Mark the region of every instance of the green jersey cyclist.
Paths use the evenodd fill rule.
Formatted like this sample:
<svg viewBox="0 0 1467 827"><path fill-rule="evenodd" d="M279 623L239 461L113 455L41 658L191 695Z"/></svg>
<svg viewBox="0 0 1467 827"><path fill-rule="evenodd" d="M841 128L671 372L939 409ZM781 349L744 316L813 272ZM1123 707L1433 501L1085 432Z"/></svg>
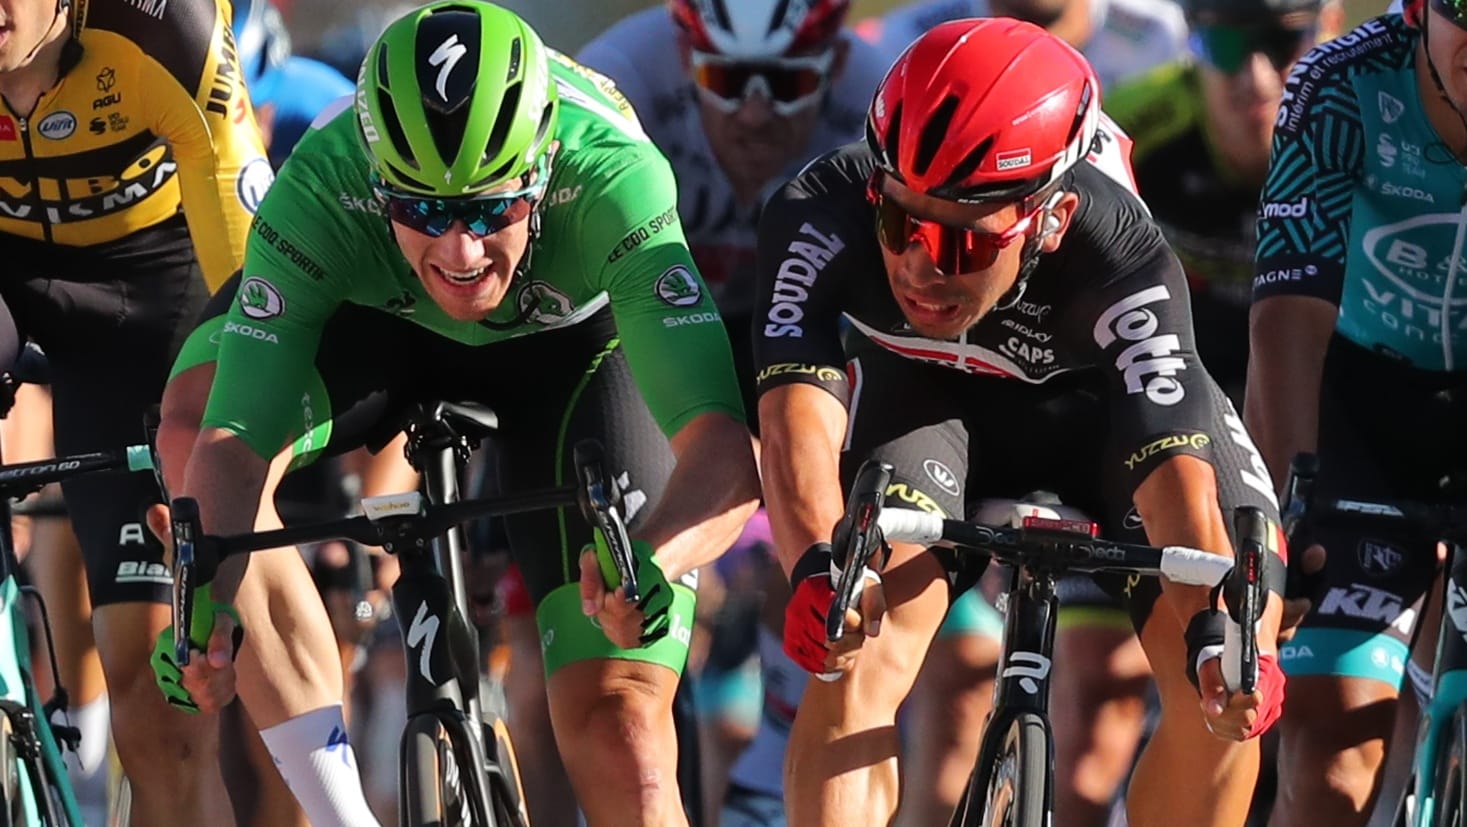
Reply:
<svg viewBox="0 0 1467 827"><path fill-rule="evenodd" d="M611 83L545 47L529 25L502 8L475 0L443 0L412 10L388 26L362 62L354 102L329 109L292 153L254 225L240 282L215 303L181 355L164 401L165 467L185 470L173 493L197 498L206 532L240 533L274 520L267 497L288 465L387 439L410 404L439 398L484 402L497 411L500 484L508 491L559 485L572 478L569 445L596 437L626 488L643 601L631 606L603 586L584 521L562 510L520 515L506 521L512 550L537 607L555 737L588 823L686 825L679 798L671 704L692 626L693 570L726 550L756 506L759 484L724 327L693 263L679 225L673 175ZM202 597L220 605L206 652L181 671L161 652L154 660L167 695L212 711L238 692L313 824L356 823L329 775L343 762L320 759L339 742L340 709L298 704L292 655L307 640L331 640L320 606L290 617L275 610L279 593L314 593L299 558L289 551L270 561L227 559ZM236 662L230 659L235 624L247 629Z"/></svg>

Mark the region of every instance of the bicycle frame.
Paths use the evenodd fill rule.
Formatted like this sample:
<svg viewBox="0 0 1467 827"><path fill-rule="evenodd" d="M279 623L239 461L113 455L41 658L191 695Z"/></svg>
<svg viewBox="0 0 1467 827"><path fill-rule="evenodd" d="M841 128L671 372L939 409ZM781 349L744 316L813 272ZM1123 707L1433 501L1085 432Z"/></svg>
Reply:
<svg viewBox="0 0 1467 827"><path fill-rule="evenodd" d="M450 740L458 749L459 774L469 785L468 801L477 823L490 824L486 748L482 738L477 632L464 615L468 604L462 560L466 550L462 527L457 525L430 541L428 550L418 545L398 550L402 571L392 590L393 607L404 626L403 643L407 667L406 703L409 722L418 715L433 715L453 734ZM410 433L407 452L410 463L422 473L424 491L431 504L445 505L459 501L460 439L446 428L427 428ZM436 645L441 634L444 644Z"/></svg>
<svg viewBox="0 0 1467 827"><path fill-rule="evenodd" d="M1435 787L1438 761L1445 744L1444 736L1458 708L1467 702L1467 636L1467 619L1460 623L1453 616L1453 610L1467 610L1467 555L1462 547L1453 544L1443 583L1443 608L1439 636L1434 663L1432 699L1422 713L1414 762L1416 806L1412 823L1419 825L1431 825L1436 815Z"/></svg>
<svg viewBox="0 0 1467 827"><path fill-rule="evenodd" d="M1058 609L1054 576L1045 572L1036 572L1025 566L1015 566L1012 572L1006 596L1004 629L992 710L985 724L973 773L952 818L951 825L967 824L969 807L987 805L986 791L1003 747L1001 739L1011 722L1025 713L1036 713L1044 723L1046 740L1053 751L1053 736L1048 715L1049 703L1049 685ZM1052 765L1045 784L1044 799L1046 811L1052 810L1054 781Z"/></svg>

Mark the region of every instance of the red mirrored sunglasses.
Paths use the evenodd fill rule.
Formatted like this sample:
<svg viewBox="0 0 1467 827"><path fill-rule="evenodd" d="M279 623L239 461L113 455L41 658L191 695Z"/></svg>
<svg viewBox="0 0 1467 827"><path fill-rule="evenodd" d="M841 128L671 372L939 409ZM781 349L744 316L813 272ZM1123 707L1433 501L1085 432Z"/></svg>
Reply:
<svg viewBox="0 0 1467 827"><path fill-rule="evenodd" d="M1002 232L995 233L963 227L955 227L915 216L881 191L882 171L877 169L868 181L867 199L875 207L877 235L883 247L895 255L902 255L914 244L921 244L939 271L947 275L979 271L992 266L1000 252L1022 238L1041 215L1055 206L1063 195L1063 191L1058 190Z"/></svg>

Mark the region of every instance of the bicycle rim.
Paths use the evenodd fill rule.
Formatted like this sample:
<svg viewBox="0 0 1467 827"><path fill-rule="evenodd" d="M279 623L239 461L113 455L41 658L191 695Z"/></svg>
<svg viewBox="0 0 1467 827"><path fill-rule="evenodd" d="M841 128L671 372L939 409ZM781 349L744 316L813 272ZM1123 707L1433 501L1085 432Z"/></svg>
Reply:
<svg viewBox="0 0 1467 827"><path fill-rule="evenodd" d="M491 802L498 827L528 827L529 819L522 791L523 787L513 744L504 721L496 717L493 721L485 724L485 743L492 746L493 754L486 756Z"/></svg>
<svg viewBox="0 0 1467 827"><path fill-rule="evenodd" d="M1036 714L1026 713L1015 718L1006 730L988 779L982 819L978 823L984 827L1044 827L1048 824L1047 803L1047 788L1050 770L1050 748L1044 721Z"/></svg>
<svg viewBox="0 0 1467 827"><path fill-rule="evenodd" d="M407 827L471 827L472 823L453 746L444 727L432 715L419 715L409 722L403 737L400 769L401 795L399 808L401 823Z"/></svg>

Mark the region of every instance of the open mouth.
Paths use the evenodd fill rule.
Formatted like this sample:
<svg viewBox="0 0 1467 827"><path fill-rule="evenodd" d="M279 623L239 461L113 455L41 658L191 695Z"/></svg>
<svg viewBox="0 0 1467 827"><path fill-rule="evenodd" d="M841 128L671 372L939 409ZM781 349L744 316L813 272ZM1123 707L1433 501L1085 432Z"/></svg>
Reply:
<svg viewBox="0 0 1467 827"><path fill-rule="evenodd" d="M490 270L488 265L471 270L463 271L448 270L438 265L431 265L433 271L436 276L452 288L460 290L477 287L488 277Z"/></svg>
<svg viewBox="0 0 1467 827"><path fill-rule="evenodd" d="M909 321L919 324L937 326L950 323L956 319L961 309L961 304L955 303L935 302L923 299L918 299L905 295L901 295L900 299Z"/></svg>

